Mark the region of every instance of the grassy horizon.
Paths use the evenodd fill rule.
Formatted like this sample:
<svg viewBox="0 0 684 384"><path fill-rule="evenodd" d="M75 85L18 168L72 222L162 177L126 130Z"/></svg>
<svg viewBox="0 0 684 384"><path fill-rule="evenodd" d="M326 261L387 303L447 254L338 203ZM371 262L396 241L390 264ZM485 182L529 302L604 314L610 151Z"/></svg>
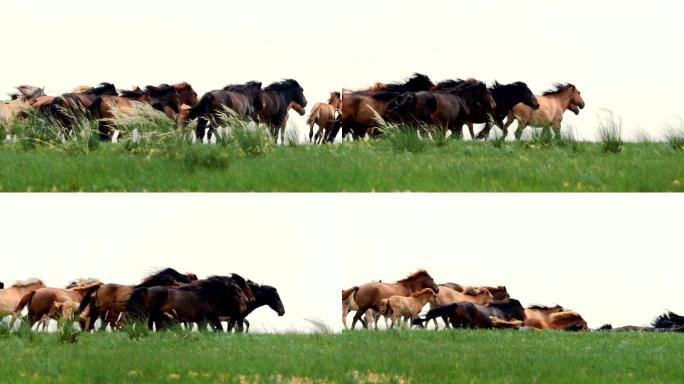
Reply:
<svg viewBox="0 0 684 384"><path fill-rule="evenodd" d="M125 332L84 334L73 344L61 342L58 334L39 333L32 336L0 337L0 353L3 357L0 373L3 383L50 382L106 382L155 383L159 382L306 383L373 383L536 382L677 382L684 378L684 335L672 333L573 333L546 331L449 330L440 332L429 331L349 332L338 334L300 334L256 335L173 332L154 333L133 340Z"/></svg>
<svg viewBox="0 0 684 384"><path fill-rule="evenodd" d="M239 143L229 142L216 145L191 145L181 141L168 144L99 144L88 141L27 148L20 143L0 145L0 191L116 191L339 192L397 191L494 192L645 192L684 191L684 151L668 143L621 143L618 154L605 149L604 144L571 140L547 142L540 140L517 142L498 140L483 142L448 140L424 140L398 135L386 139L321 146L299 145L274 146L261 136L247 133Z"/></svg>

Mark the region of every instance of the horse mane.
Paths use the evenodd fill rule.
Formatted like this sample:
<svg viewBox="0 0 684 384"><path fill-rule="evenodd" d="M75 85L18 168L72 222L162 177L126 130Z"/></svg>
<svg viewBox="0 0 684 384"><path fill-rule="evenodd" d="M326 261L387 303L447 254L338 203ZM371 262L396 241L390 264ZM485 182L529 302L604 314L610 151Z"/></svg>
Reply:
<svg viewBox="0 0 684 384"><path fill-rule="evenodd" d="M72 93L85 93L90 91L93 87L85 85L80 85L82 86L77 86L77 87L73 89Z"/></svg>
<svg viewBox="0 0 684 384"><path fill-rule="evenodd" d="M264 90L267 91L277 91L282 92L290 90L294 88L302 88L297 81L293 79L286 79L279 82L275 82L267 86Z"/></svg>
<svg viewBox="0 0 684 384"><path fill-rule="evenodd" d="M400 283L402 282L406 282L426 277L427 278L431 278L431 277L427 271L423 269L420 269L403 279L396 281Z"/></svg>
<svg viewBox="0 0 684 384"><path fill-rule="evenodd" d="M158 86L147 85L145 89L151 95L159 96L160 95L165 95L171 93L176 92L176 88L168 84L161 84Z"/></svg>
<svg viewBox="0 0 684 384"><path fill-rule="evenodd" d="M88 92L96 94L102 94L106 92L111 91L116 92L116 89L114 85L110 83L105 82L101 82L98 86L92 88L87 91Z"/></svg>
<svg viewBox="0 0 684 384"><path fill-rule="evenodd" d="M262 83L257 81L250 81L243 84L234 84L228 85L224 87L223 88L224 91L240 93L243 93L248 91L252 89L261 89Z"/></svg>
<svg viewBox="0 0 684 384"><path fill-rule="evenodd" d="M558 310L556 309L564 310L564 308L562 306L558 305L551 307L543 305L530 305L532 306L528 306L527 309L540 310Z"/></svg>
<svg viewBox="0 0 684 384"><path fill-rule="evenodd" d="M416 298L428 293L436 294L432 288L425 288L421 290L413 293L411 296L412 297Z"/></svg>
<svg viewBox="0 0 684 384"><path fill-rule="evenodd" d="M179 273L179 272L172 268L165 268L149 275L145 278L142 281L137 287L147 287L160 286L172 284L183 283L187 284L192 282L190 278L187 275Z"/></svg>
<svg viewBox="0 0 684 384"><path fill-rule="evenodd" d="M138 87L133 88L135 89L129 90L123 90L120 92L120 96L126 98L137 98L145 95L147 93L146 92Z"/></svg>
<svg viewBox="0 0 684 384"><path fill-rule="evenodd" d="M436 91L449 89L454 88L461 86L466 83L466 81L461 79L456 79L454 80L445 80L438 83L432 90Z"/></svg>
<svg viewBox="0 0 684 384"><path fill-rule="evenodd" d="M549 316L550 321L561 321L580 320L584 321L584 320L579 313L572 311L563 311L565 312L554 313Z"/></svg>
<svg viewBox="0 0 684 384"><path fill-rule="evenodd" d="M509 300L494 302L493 302L488 305L499 309L503 311L506 311L515 308L520 307L518 308L523 308L522 305L519 300L515 299L507 299Z"/></svg>
<svg viewBox="0 0 684 384"><path fill-rule="evenodd" d="M555 88L546 91L541 95L545 96L558 95L558 94L562 93L571 88L575 88L574 84L568 83L554 83L553 86Z"/></svg>
<svg viewBox="0 0 684 384"><path fill-rule="evenodd" d="M669 311L657 317L652 323L654 328L663 329L668 329L670 328L684 326L684 316L681 316L671 311Z"/></svg>
<svg viewBox="0 0 684 384"><path fill-rule="evenodd" d="M193 89L191 85L187 82L181 82L173 85L173 86L176 90L180 92L187 89Z"/></svg>
<svg viewBox="0 0 684 384"><path fill-rule="evenodd" d="M42 280L37 278L29 278L29 279L21 281L17 281L10 287L15 288L17 288L26 287L35 284L44 284Z"/></svg>
<svg viewBox="0 0 684 384"><path fill-rule="evenodd" d="M79 278L71 281L65 288L66 289L70 289L80 287L84 287L93 285L102 284L102 282L98 279L88 277L90 278Z"/></svg>
<svg viewBox="0 0 684 384"><path fill-rule="evenodd" d="M416 72L407 80L403 83L390 83L386 84L382 90L390 92L415 92L428 90L434 87L434 85L428 76L420 73Z"/></svg>
<svg viewBox="0 0 684 384"><path fill-rule="evenodd" d="M20 85L16 87L15 87L21 94L26 100L32 99L41 96L45 95L44 90L44 88L42 88L35 86L24 85Z"/></svg>

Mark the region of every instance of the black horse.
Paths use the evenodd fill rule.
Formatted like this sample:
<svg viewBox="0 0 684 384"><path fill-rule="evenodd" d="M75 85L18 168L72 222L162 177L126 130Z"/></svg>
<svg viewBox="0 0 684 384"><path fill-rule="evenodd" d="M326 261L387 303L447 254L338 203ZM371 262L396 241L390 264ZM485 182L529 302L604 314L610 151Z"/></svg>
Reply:
<svg viewBox="0 0 684 384"><path fill-rule="evenodd" d="M225 113L225 109L231 109L240 119L257 121L257 114L262 108L260 96L262 83L255 81L251 81L243 84L229 85L220 90L216 90L205 93L199 101L197 105L191 109L188 116L188 120L198 119L198 124L196 130L196 137L201 140L204 135L207 125L211 122L212 129L208 134L210 139L221 116Z"/></svg>
<svg viewBox="0 0 684 384"><path fill-rule="evenodd" d="M4 289L4 283L2 282L0 282L0 289Z"/></svg>
<svg viewBox="0 0 684 384"><path fill-rule="evenodd" d="M256 309L262 306L267 305L280 316L284 316L285 312L284 306L278 293L275 287L257 284L250 280L247 284L253 293L255 298L254 300L248 304L245 313L241 314L241 318L230 318L228 321L228 330L229 332L236 328L236 330L240 332L244 329L244 325L246 325L245 333L249 331L249 323L245 318Z"/></svg>
<svg viewBox="0 0 684 384"><path fill-rule="evenodd" d="M308 104L303 92L303 89L296 80L290 79L273 83L266 87L260 94L260 99L261 109L258 113L258 120L268 126L274 139L277 144L279 133L281 137L281 143L285 141L284 133L286 118L291 102L295 102L303 108Z"/></svg>
<svg viewBox="0 0 684 384"><path fill-rule="evenodd" d="M177 287L141 287L134 289L126 306L126 311L130 318L138 320L147 319L148 326L151 330L155 324L158 330L166 328L172 323L197 323L200 330L204 330L209 323L217 332L223 329L219 318L227 316L242 320L242 314L247 310L247 306L253 299L253 294L249 291L243 278L235 274L231 276L214 276Z"/></svg>
<svg viewBox="0 0 684 384"><path fill-rule="evenodd" d="M66 93L54 98L47 108L48 114L55 118L67 132L71 131L72 125L76 123L75 119L87 112L94 100L101 96L117 96L118 94L114 85L110 83L101 83L100 85L91 88L81 93Z"/></svg>
<svg viewBox="0 0 684 384"><path fill-rule="evenodd" d="M540 106L535 96L529 88L526 83L520 81L504 85L495 82L493 86L489 88L496 103L496 107L492 116L495 123L503 132L503 136L507 137L507 130L503 123L503 118L507 116L512 110L515 105L522 103L535 110ZM492 125L491 120L485 116L476 116L479 118L473 123L486 123L485 127L477 135L476 139L486 139L489 135Z"/></svg>

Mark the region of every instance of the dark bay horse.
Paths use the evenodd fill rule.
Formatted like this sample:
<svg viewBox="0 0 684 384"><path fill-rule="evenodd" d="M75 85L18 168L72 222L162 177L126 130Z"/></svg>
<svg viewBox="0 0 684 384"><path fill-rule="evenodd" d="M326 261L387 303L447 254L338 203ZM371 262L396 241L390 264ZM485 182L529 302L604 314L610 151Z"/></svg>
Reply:
<svg viewBox="0 0 684 384"><path fill-rule="evenodd" d="M109 140L115 135L115 127L112 120L116 115L116 111L126 112L133 111L135 103L140 103L151 104L151 100L147 92L137 87L135 89L122 91L120 96L99 96L94 100L88 109L92 118L99 119L98 131L102 141Z"/></svg>
<svg viewBox="0 0 684 384"><path fill-rule="evenodd" d="M469 130L473 132L472 123L486 124L484 128L477 134L477 139L486 139L489 135L492 125L492 121L503 130L503 137L507 136L507 129L502 120L509 115L517 104L521 104L526 106L533 110L539 109L540 105L536 97L529 88L526 83L520 81L504 85L495 82L493 86L489 88L496 103L496 107L491 119L487 116L479 115L477 121L468 122Z"/></svg>
<svg viewBox="0 0 684 384"><path fill-rule="evenodd" d="M254 295L254 300L249 302L246 310L242 315L242 319L225 318L228 322L228 330L230 333L235 327L237 331L242 332L245 324L246 326L245 332L249 332L249 322L244 318L258 308L267 305L280 316L285 315L285 309L276 288L268 285L259 285L248 279L247 284Z"/></svg>
<svg viewBox="0 0 684 384"><path fill-rule="evenodd" d="M431 288L434 292L439 293L439 288L426 270L419 270L405 278L394 283L387 283L377 282L367 283L354 288L353 293L358 309L354 317L352 324L352 331L355 327L356 323L370 308L379 311L382 300L387 299L392 296L410 296L416 292L426 288ZM362 324L367 328L368 324L362 321Z"/></svg>
<svg viewBox="0 0 684 384"><path fill-rule="evenodd" d="M505 328L514 327L519 327L525 319L525 313L520 301L513 299L507 301L490 303L488 306L484 306L468 302L463 302L448 304L430 310L426 316L421 322L426 322L433 319L446 317L453 328L490 328L501 327Z"/></svg>
<svg viewBox="0 0 684 384"><path fill-rule="evenodd" d="M80 93L66 93L56 97L51 101L47 111L69 132L75 118L88 110L94 100L101 96L117 96L118 94L114 85L109 83L101 83L100 85L88 89Z"/></svg>
<svg viewBox="0 0 684 384"><path fill-rule="evenodd" d="M281 139L281 143L285 143L284 131L288 111L293 102L303 108L307 107L307 101L304 95L303 89L296 80L290 79L273 83L266 87L260 94L260 100L261 108L258 113L258 120L268 126L276 144L280 134ZM303 109L299 113L303 115Z"/></svg>
<svg viewBox="0 0 684 384"><path fill-rule="evenodd" d="M216 90L205 93L199 101L190 111L188 116L188 120L198 119L196 131L196 138L200 140L204 137L207 126L210 122L214 132L220 119L225 113L227 108L231 110L241 119L257 121L257 112L261 110L261 100L260 98L262 82L251 81L243 84L229 85L220 90ZM211 130L207 136L211 138Z"/></svg>
<svg viewBox="0 0 684 384"><path fill-rule="evenodd" d="M166 328L170 322L197 323L200 330L204 329L208 323L217 331L224 330L219 318L226 317L242 320L248 304L254 300L254 295L240 276L234 274L230 276L214 276L178 287L163 287L157 286L149 288L145 287L136 288L131 295L126 307L129 316L134 319L147 319L149 328L152 329L155 324L158 330Z"/></svg>
<svg viewBox="0 0 684 384"><path fill-rule="evenodd" d="M165 268L149 275L142 280L140 284L136 285L107 284L95 285L86 291L79 307L81 327L85 330L93 330L95 322L99 317L105 327L108 322L112 329L115 329L120 315L125 312L127 303L134 289L142 287L167 286L178 286L190 283L197 280L197 276L193 273L183 274L172 268Z"/></svg>

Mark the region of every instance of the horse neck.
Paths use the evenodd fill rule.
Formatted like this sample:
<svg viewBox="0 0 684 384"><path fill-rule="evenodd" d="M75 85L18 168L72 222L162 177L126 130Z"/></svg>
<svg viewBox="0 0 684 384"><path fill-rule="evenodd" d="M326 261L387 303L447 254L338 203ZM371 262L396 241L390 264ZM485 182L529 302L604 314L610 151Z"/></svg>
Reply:
<svg viewBox="0 0 684 384"><path fill-rule="evenodd" d="M414 296L415 302L419 304L421 309L429 300L429 296L428 294L424 294L417 297L415 297Z"/></svg>
<svg viewBox="0 0 684 384"><path fill-rule="evenodd" d="M404 293L409 293L405 296L407 296L419 290L420 288L420 284L416 281L402 281L404 282L400 282L394 283L402 289L403 289Z"/></svg>
<svg viewBox="0 0 684 384"><path fill-rule="evenodd" d="M503 88L491 88L490 91L494 100L496 104L496 110L502 113L510 111L512 107L521 102L522 102L522 98L518 97L514 97L517 96L511 92L512 88L510 89L501 87Z"/></svg>
<svg viewBox="0 0 684 384"><path fill-rule="evenodd" d="M567 110L570 105L571 104L574 93L574 88L571 87L559 94L555 95L551 95L548 97L556 98L565 111L566 110Z"/></svg>

